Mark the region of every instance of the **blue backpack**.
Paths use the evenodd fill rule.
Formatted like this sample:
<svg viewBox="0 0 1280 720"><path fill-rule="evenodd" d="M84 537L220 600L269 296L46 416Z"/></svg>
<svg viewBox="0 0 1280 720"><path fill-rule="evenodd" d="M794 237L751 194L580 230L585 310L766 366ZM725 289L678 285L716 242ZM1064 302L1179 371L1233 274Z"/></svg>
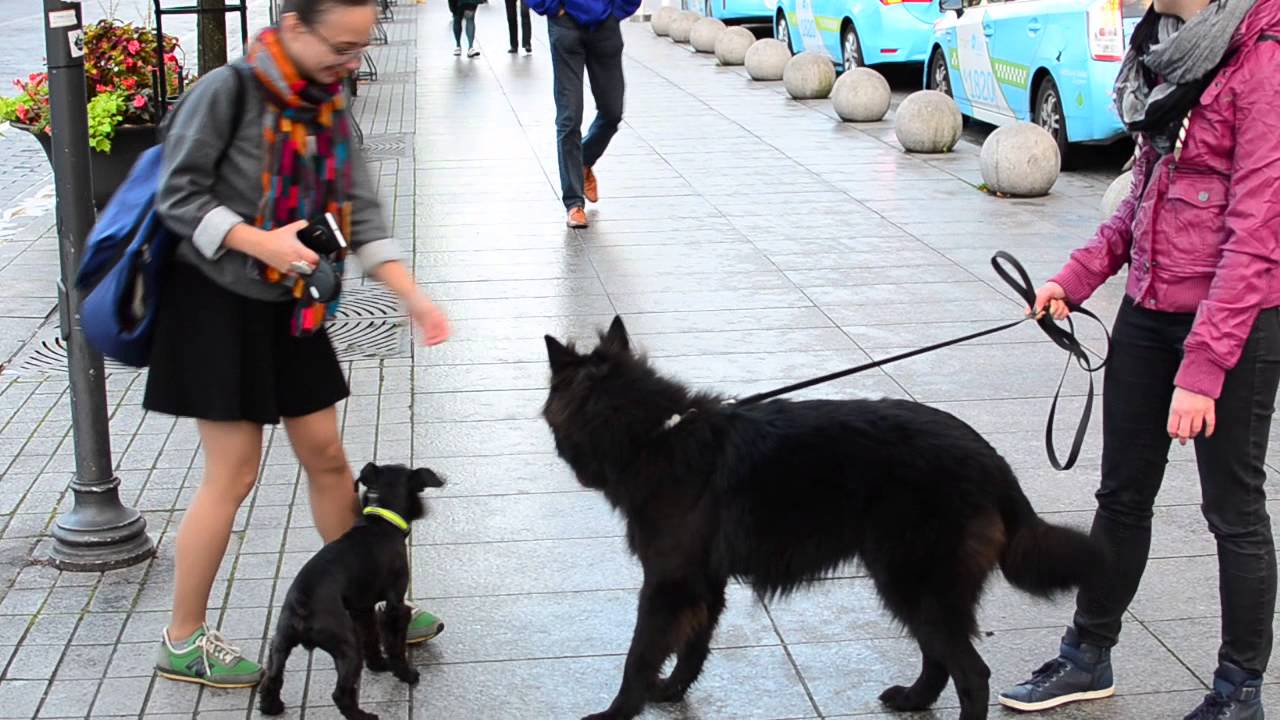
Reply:
<svg viewBox="0 0 1280 720"><path fill-rule="evenodd" d="M80 304L80 325L89 345L106 357L129 366L141 368L148 366L162 274L180 239L165 226L154 207L162 170L163 148L161 143L144 151L135 162L127 177L99 216L87 240L76 280L76 288L89 291ZM237 80L231 139L238 132L244 110L245 72L233 65ZM215 174L227 152L225 147L215 169ZM180 111L181 102L172 112Z"/></svg>

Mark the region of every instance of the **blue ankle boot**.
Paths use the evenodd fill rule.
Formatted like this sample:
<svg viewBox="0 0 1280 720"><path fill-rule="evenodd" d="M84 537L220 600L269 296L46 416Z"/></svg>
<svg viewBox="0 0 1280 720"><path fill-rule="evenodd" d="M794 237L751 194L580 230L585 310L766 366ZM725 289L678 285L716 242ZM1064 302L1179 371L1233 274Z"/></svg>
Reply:
<svg viewBox="0 0 1280 720"><path fill-rule="evenodd" d="M1199 706L1183 720L1263 720L1264 716L1261 698L1262 679L1247 672L1234 664L1223 661L1215 673L1212 692L1207 695Z"/></svg>
<svg viewBox="0 0 1280 720"><path fill-rule="evenodd" d="M1033 673L1031 678L999 695L999 702L1006 707L1022 711L1040 711L1073 702L1109 697L1115 692L1109 648L1090 645L1080 641L1074 628L1068 628L1061 643L1059 656L1046 663Z"/></svg>

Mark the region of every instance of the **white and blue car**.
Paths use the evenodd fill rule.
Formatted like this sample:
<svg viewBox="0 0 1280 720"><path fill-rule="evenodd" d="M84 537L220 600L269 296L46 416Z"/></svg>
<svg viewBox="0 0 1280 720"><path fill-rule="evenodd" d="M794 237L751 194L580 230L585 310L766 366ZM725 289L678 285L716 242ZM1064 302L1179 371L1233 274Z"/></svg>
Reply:
<svg viewBox="0 0 1280 720"><path fill-rule="evenodd" d="M935 22L942 16L937 0L776 0L776 7L773 11L774 37L788 44L793 53L811 51L826 55L843 71L859 66L892 63L924 63L929 56Z"/></svg>
<svg viewBox="0 0 1280 720"><path fill-rule="evenodd" d="M1132 32L1151 0L940 0L943 15L935 24L925 77L926 87L952 94L963 114L999 126L1023 120L1039 124L1054 136L1065 159L1070 143L1106 143L1124 136L1124 130L1114 107L1112 89Z"/></svg>

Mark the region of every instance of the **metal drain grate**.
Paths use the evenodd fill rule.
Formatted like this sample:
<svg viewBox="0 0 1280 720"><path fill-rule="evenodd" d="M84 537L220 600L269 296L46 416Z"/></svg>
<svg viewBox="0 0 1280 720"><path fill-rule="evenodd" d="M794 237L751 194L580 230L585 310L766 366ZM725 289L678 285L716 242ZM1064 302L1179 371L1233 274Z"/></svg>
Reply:
<svg viewBox="0 0 1280 720"><path fill-rule="evenodd" d="M397 297L380 286L371 285L350 288L344 291L339 311L327 328L339 361L363 360L405 357L409 356L410 338L407 320L402 314ZM67 370L67 349L55 321L41 329L25 350L5 372L21 378L39 378L65 374ZM106 375L140 372L137 369L107 360L104 365Z"/></svg>

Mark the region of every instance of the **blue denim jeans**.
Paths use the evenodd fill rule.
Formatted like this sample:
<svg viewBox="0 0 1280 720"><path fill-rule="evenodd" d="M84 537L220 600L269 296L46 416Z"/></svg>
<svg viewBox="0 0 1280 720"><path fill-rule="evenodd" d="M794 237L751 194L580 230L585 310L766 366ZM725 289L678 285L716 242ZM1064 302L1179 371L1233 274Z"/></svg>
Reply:
<svg viewBox="0 0 1280 720"><path fill-rule="evenodd" d="M602 156L621 123L623 111L624 81L622 64L623 40L618 19L612 16L594 29L584 28L567 14L547 19L553 66L559 170L564 206L568 209L584 206L584 167L592 167ZM597 110L597 115L584 141L582 137L584 68L589 79Z"/></svg>

